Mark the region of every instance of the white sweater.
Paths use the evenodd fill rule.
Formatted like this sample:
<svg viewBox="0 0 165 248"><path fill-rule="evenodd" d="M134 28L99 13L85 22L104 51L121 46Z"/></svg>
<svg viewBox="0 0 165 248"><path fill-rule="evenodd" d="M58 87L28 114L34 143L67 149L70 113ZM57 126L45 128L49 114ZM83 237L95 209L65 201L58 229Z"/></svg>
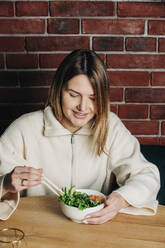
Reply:
<svg viewBox="0 0 165 248"><path fill-rule="evenodd" d="M158 203L156 199L157 194L160 187L160 182L159 173L157 167L147 161L140 152L140 146L136 138L132 136L119 119L114 113L110 112L109 117L109 132L106 144L106 150L109 156L104 153L100 156L96 156L91 150L92 131L89 123L74 134L66 129L56 120L50 107L43 110L23 115L11 124L0 138L0 219L5 220L11 215L18 205L19 199L19 193L15 194L10 194L6 199L2 199L2 191L4 176L17 166L23 166L23 164L18 164L13 157L13 151L27 160L34 167L43 169L44 175L61 188L65 186L70 188L73 184L78 188L88 188L98 190L106 194L110 194L109 181L112 172L115 174L119 187L116 191L122 195L125 200L129 202L131 206L120 211L133 214L146 214L151 215L156 213ZM27 189L27 196L43 195L52 193L43 184Z"/></svg>

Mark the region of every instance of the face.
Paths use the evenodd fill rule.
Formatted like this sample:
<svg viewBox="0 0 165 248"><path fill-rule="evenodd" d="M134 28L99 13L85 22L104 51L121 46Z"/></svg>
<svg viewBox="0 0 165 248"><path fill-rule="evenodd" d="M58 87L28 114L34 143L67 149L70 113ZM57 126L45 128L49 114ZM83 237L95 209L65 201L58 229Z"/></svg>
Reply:
<svg viewBox="0 0 165 248"><path fill-rule="evenodd" d="M95 116L97 109L95 93L91 83L89 79L86 75L81 74L81 75L74 76L71 80L68 81L67 85L62 91L62 108L64 117L63 118L61 124L70 131L72 132L76 132L78 130L86 124Z"/></svg>

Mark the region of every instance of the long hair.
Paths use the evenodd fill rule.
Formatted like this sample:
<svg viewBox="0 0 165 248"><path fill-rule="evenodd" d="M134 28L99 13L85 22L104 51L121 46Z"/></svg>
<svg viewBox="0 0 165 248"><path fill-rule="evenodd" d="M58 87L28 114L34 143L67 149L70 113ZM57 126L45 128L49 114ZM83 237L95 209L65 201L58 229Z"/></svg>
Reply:
<svg viewBox="0 0 165 248"><path fill-rule="evenodd" d="M50 105L52 108L57 120L61 121L63 117L63 113L61 103L61 97L62 89L66 86L67 82L75 76L82 74L87 75L93 87L95 94L96 94L97 112L93 120L93 124L91 128L93 129L93 145L95 149L97 155L100 155L104 150L108 132L108 122L109 100L109 81L106 69L104 64L94 51L90 50L79 50L74 51L67 56L65 58L60 65L57 70L53 81L51 86L50 91L47 102L47 105Z"/></svg>

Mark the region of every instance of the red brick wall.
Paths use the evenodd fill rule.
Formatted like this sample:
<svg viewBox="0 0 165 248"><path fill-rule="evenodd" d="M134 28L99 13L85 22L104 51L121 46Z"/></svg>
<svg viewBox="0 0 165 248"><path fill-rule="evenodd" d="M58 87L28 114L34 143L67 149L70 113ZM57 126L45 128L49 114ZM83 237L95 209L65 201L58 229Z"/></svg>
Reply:
<svg viewBox="0 0 165 248"><path fill-rule="evenodd" d="M80 48L94 49L99 54L106 64L110 75L110 97L113 111L118 114L130 131L137 136L141 143L146 144L165 144L165 3L161 2L145 1L96 1L14 1L5 1L0 1L0 117L0 129L1 133L10 122L23 113L38 109L44 105L54 73L57 67L66 54L75 49Z"/></svg>

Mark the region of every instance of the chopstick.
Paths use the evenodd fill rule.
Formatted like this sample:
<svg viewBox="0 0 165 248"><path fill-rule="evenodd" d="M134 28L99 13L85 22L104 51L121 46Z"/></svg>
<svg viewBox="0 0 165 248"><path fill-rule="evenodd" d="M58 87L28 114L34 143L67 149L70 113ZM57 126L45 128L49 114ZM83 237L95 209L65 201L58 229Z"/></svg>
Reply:
<svg viewBox="0 0 165 248"><path fill-rule="evenodd" d="M63 192L63 191L56 185L44 175L43 174L43 178L42 183L48 187L52 192L58 196L64 193ZM12 153L14 156L17 162L22 163L24 165L28 167L32 167L37 168L33 165L34 166L30 165L30 162L21 157L13 151Z"/></svg>

